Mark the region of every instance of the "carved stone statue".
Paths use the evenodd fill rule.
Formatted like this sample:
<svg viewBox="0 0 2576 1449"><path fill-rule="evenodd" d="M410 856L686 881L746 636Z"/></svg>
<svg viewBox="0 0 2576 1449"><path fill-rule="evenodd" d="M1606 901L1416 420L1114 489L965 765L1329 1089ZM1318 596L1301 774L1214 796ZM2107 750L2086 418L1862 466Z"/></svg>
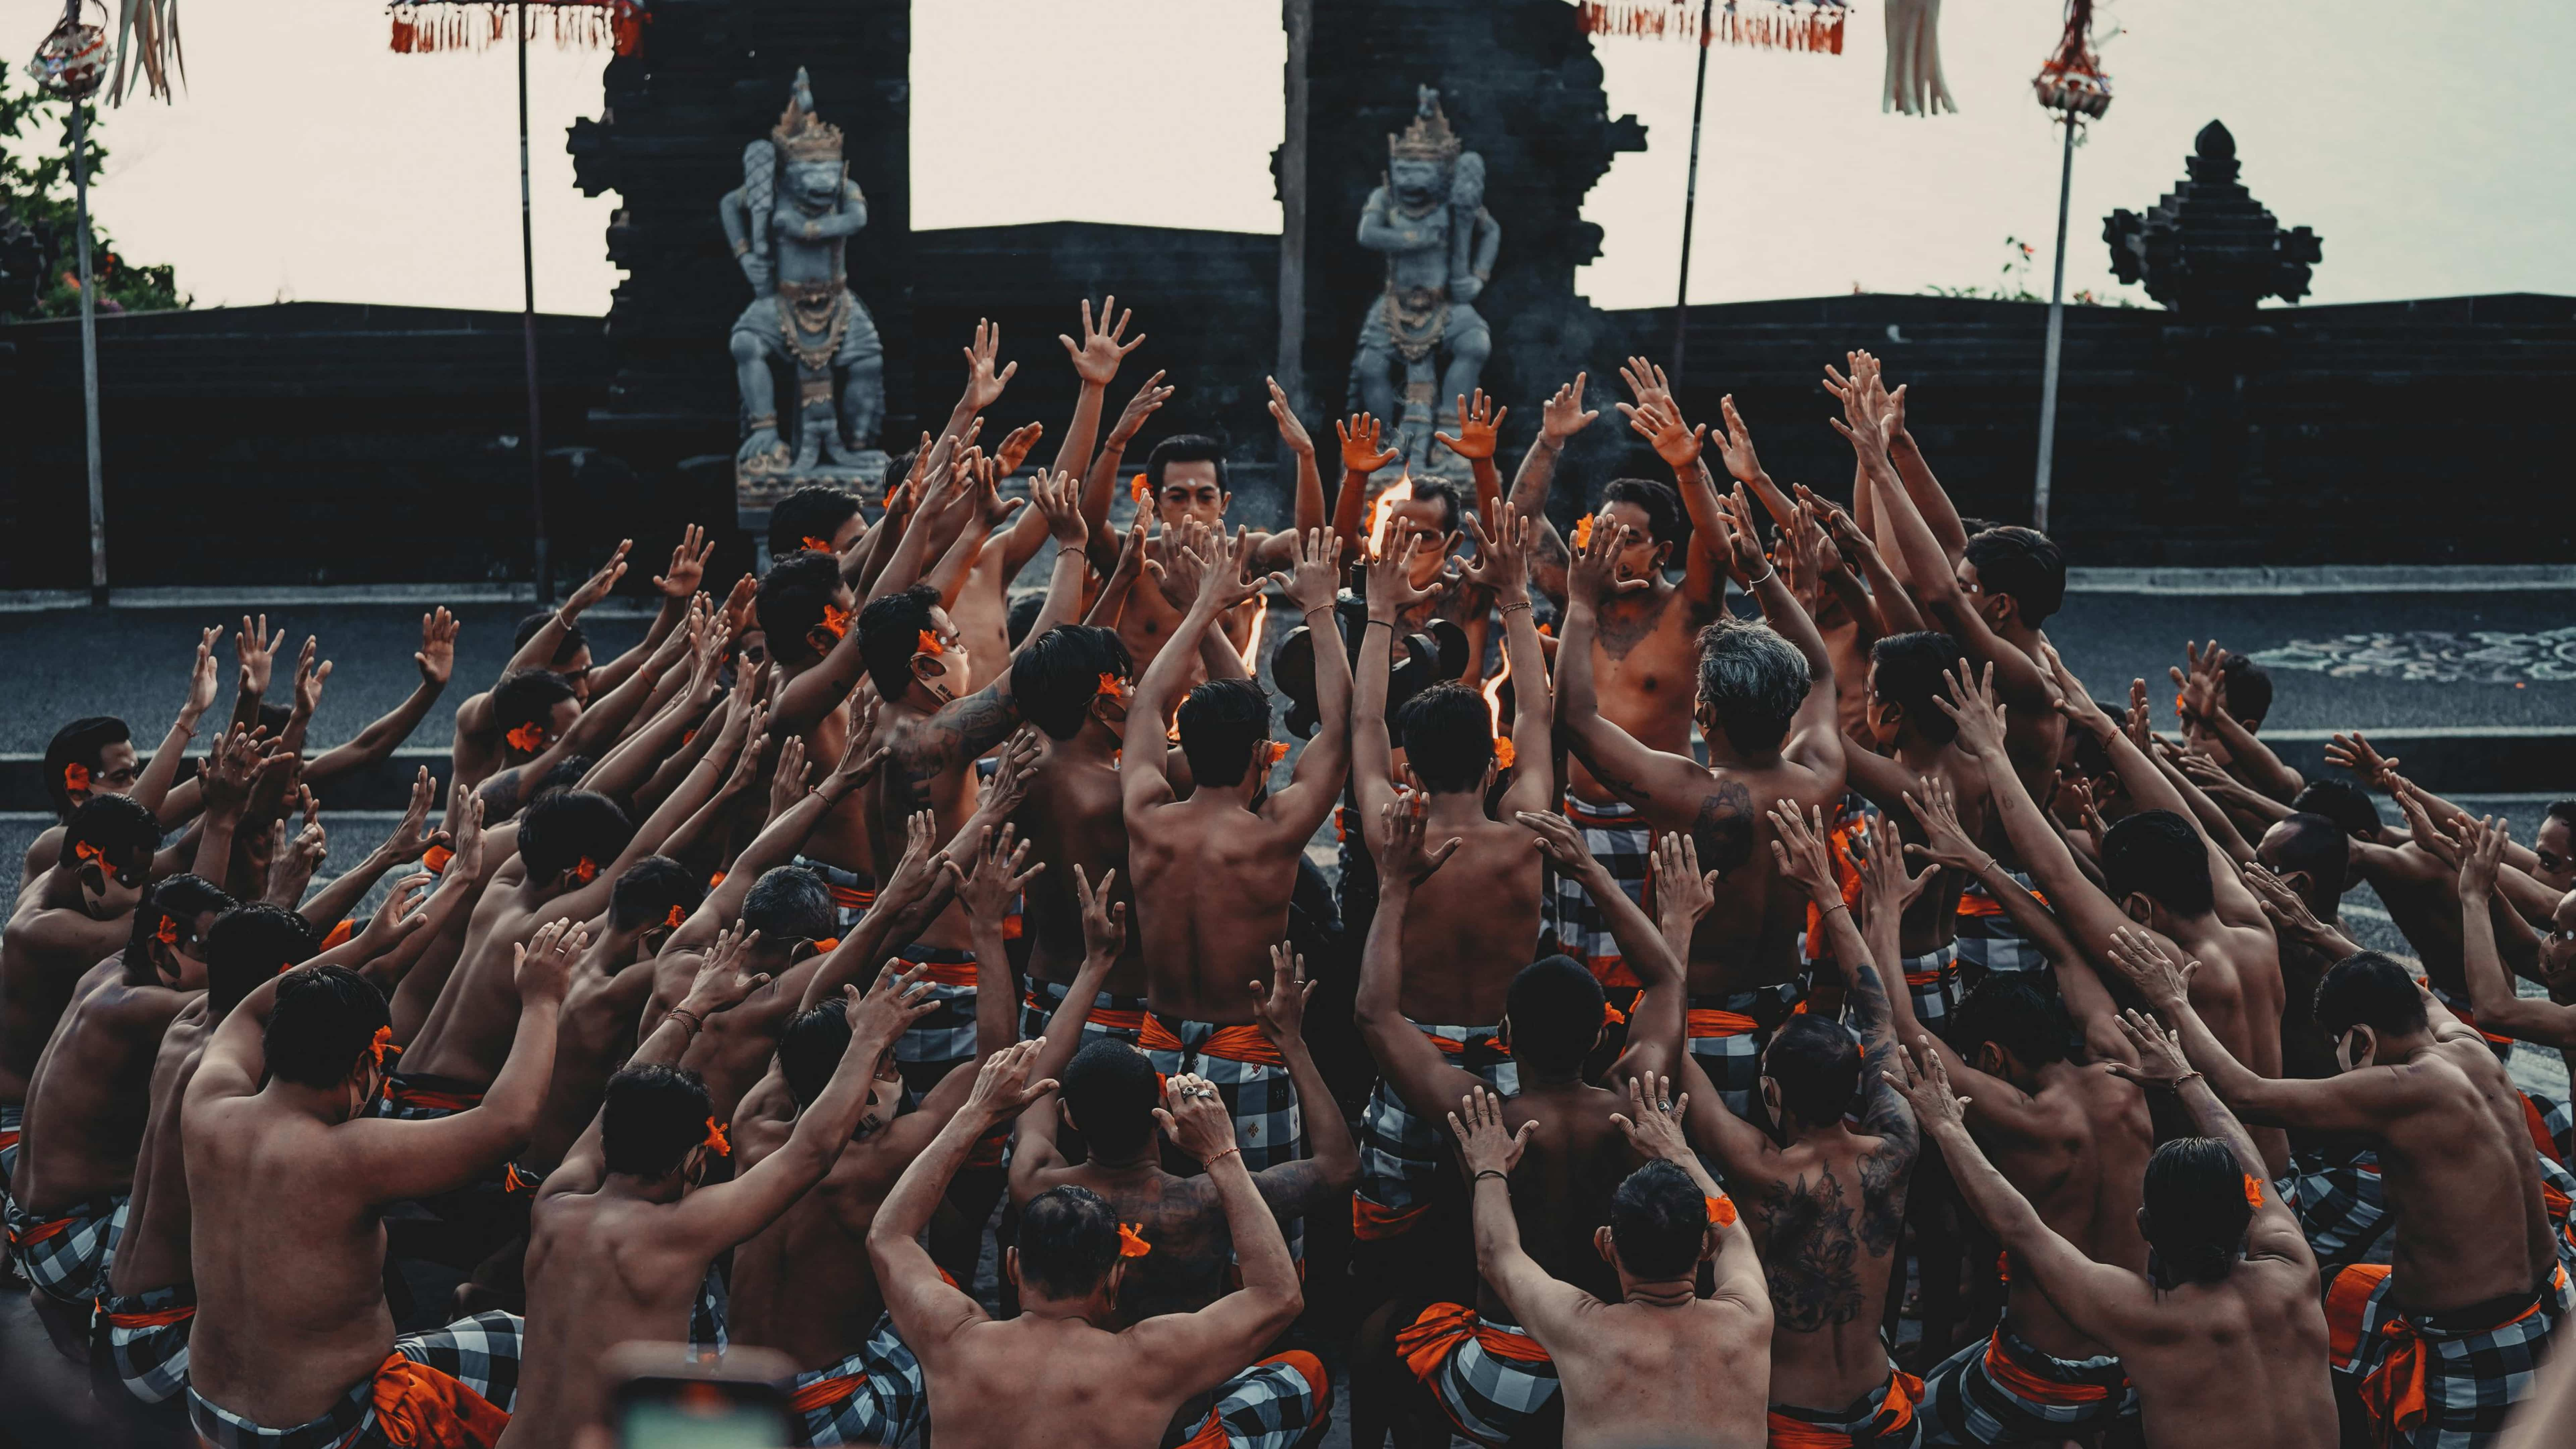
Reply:
<svg viewBox="0 0 2576 1449"><path fill-rule="evenodd" d="M743 184L723 197L718 209L726 236L755 294L730 330L745 433L736 456L738 498L745 508L765 508L777 495L808 482L877 481L886 459L874 446L884 410L883 347L872 317L849 288L844 258L847 240L868 223L864 193L847 175L841 131L816 117L808 75L799 68L789 103L769 136L745 146ZM795 390L783 426L778 373L792 370Z"/></svg>
<svg viewBox="0 0 2576 1449"><path fill-rule="evenodd" d="M2124 284L2142 283L2151 298L2196 323L2248 321L2263 298L2277 296L2294 304L2308 292L2313 267L2321 261L2321 239L2307 226L2284 229L2238 180L2240 166L2232 133L2214 119L2196 137L2194 154L2186 160L2187 177L2145 214L2118 208L2106 220L2104 231L2115 275Z"/></svg>
<svg viewBox="0 0 2576 1449"><path fill-rule="evenodd" d="M1362 323L1351 373L1351 403L1393 423L1388 445L1403 454L1405 468L1416 474L1464 478L1469 465L1432 441L1435 427L1457 432L1456 399L1475 390L1492 349L1492 330L1473 305L1490 277L1502 234L1498 222L1484 210L1485 162L1451 131L1434 87L1419 87L1417 113L1402 135L1389 135L1389 164L1382 183L1367 200L1358 228L1359 244L1387 255L1385 292L1370 308ZM1400 412L1393 374L1404 374Z"/></svg>

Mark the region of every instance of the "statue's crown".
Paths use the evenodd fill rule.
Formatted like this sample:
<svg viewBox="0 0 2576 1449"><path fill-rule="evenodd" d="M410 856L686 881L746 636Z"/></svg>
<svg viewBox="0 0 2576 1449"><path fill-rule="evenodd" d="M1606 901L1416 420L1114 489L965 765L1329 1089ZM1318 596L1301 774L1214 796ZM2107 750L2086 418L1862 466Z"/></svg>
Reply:
<svg viewBox="0 0 2576 1449"><path fill-rule="evenodd" d="M1451 129L1439 102L1439 91L1430 87L1421 87L1416 115L1402 134L1388 136L1391 159L1422 160L1449 162L1455 160L1462 150L1462 141Z"/></svg>
<svg viewBox="0 0 2576 1449"><path fill-rule="evenodd" d="M821 122L814 111L809 79L800 66L789 101L770 137L787 163L810 161L839 161L843 155L843 132L837 127Z"/></svg>

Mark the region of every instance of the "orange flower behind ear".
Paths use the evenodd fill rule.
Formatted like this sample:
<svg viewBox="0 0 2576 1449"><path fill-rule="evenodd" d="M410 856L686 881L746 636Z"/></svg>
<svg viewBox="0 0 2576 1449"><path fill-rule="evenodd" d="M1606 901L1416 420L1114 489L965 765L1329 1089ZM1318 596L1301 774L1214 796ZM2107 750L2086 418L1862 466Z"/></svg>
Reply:
<svg viewBox="0 0 2576 1449"><path fill-rule="evenodd" d="M506 742L514 749L524 753L534 754L542 751L547 743L547 735L544 727L531 721L512 728L505 736Z"/></svg>
<svg viewBox="0 0 2576 1449"><path fill-rule="evenodd" d="M827 954L836 949L840 943L840 937L825 937L817 939L812 942L817 954Z"/></svg>
<svg viewBox="0 0 2576 1449"><path fill-rule="evenodd" d="M1290 746L1284 742L1273 741L1268 744L1267 764L1274 765L1286 758L1290 751Z"/></svg>
<svg viewBox="0 0 2576 1449"><path fill-rule="evenodd" d="M933 630L923 629L918 631L916 652L936 657L944 655L946 649L943 641Z"/></svg>
<svg viewBox="0 0 2576 1449"><path fill-rule="evenodd" d="M89 841L81 841L74 845L74 856L76 860L97 864L104 871L108 869L104 849L99 844Z"/></svg>
<svg viewBox="0 0 2576 1449"><path fill-rule="evenodd" d="M64 781L67 792L87 791L91 786L91 774L86 766L77 762L69 762L64 767Z"/></svg>
<svg viewBox="0 0 2576 1449"><path fill-rule="evenodd" d="M1509 770L1514 767L1516 759L1516 748L1509 738L1502 736L1495 736L1493 741L1495 757L1495 765L1498 770Z"/></svg>
<svg viewBox="0 0 2576 1449"><path fill-rule="evenodd" d="M809 535L800 538L804 550L828 553L837 552L828 540Z"/></svg>
<svg viewBox="0 0 2576 1449"><path fill-rule="evenodd" d="M174 949L179 945L179 933L175 918L165 914L161 919L155 931L155 939L166 947Z"/></svg>
<svg viewBox="0 0 2576 1449"><path fill-rule="evenodd" d="M368 1046L372 1065L381 1070L386 1055L393 1045L391 1027L387 1025L378 1027Z"/></svg>
<svg viewBox="0 0 2576 1449"><path fill-rule="evenodd" d="M826 604L823 611L823 617L817 627L836 641L846 636L853 617L853 611L836 605Z"/></svg>
<svg viewBox="0 0 2576 1449"><path fill-rule="evenodd" d="M1611 1025L1624 1025L1629 1018L1618 1008L1605 1000L1603 1007L1602 1025L1606 1026Z"/></svg>
<svg viewBox="0 0 2576 1449"><path fill-rule="evenodd" d="M435 845L428 848L423 854L422 863L423 868L433 874L442 874L447 865L454 857L455 852L451 848L441 845Z"/></svg>
<svg viewBox="0 0 2576 1449"><path fill-rule="evenodd" d="M1711 1225L1721 1227L1732 1226L1738 1219L1738 1211L1731 1198L1725 1195L1704 1198Z"/></svg>
<svg viewBox="0 0 2576 1449"><path fill-rule="evenodd" d="M2243 1179L2246 1198L2250 1207L2259 1209L2264 1204L2264 1194L2259 1180L2251 1174L2246 1174Z"/></svg>
<svg viewBox="0 0 2576 1449"><path fill-rule="evenodd" d="M711 1116L706 1119L708 1133L702 1144L719 1156L730 1156L731 1150L725 1129L716 1119Z"/></svg>
<svg viewBox="0 0 2576 1449"><path fill-rule="evenodd" d="M1151 1244L1141 1236L1142 1222L1134 1224L1119 1223L1119 1257L1124 1258L1138 1258L1148 1255L1152 1250Z"/></svg>
<svg viewBox="0 0 2576 1449"><path fill-rule="evenodd" d="M675 904L669 908L665 924L672 928L678 928L684 923L685 917L682 907Z"/></svg>
<svg viewBox="0 0 2576 1449"><path fill-rule="evenodd" d="M1097 696L1119 699L1124 697L1125 683L1116 675L1104 672L1098 675Z"/></svg>
<svg viewBox="0 0 2576 1449"><path fill-rule="evenodd" d="M600 870L598 863L587 857L580 857L570 871L573 879L585 886L595 880Z"/></svg>

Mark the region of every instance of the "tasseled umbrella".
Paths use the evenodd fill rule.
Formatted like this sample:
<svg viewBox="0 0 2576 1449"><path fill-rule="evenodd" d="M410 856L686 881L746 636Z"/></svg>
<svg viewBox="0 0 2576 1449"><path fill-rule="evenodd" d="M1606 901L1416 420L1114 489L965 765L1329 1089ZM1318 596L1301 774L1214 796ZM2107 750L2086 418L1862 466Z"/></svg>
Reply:
<svg viewBox="0 0 2576 1449"><path fill-rule="evenodd" d="M1922 116L1958 111L1947 85L1940 61L1937 32L1941 0L1885 0L1887 44L1882 110Z"/></svg>
<svg viewBox="0 0 2576 1449"><path fill-rule="evenodd" d="M390 48L400 54L489 49L511 36L510 14L519 8L518 0L424 0L420 3L398 3L388 7L391 18ZM529 0L528 8L542 13L543 20L531 20L531 37L541 24L559 49L614 49L620 56L633 53L649 15L641 0ZM168 4L170 0L138 0L142 3Z"/></svg>
<svg viewBox="0 0 2576 1449"><path fill-rule="evenodd" d="M1702 45L1719 43L1835 54L1842 54L1848 6L1841 0L1727 0L1710 14L1707 37L1700 36L1702 6L1687 0L1579 0L1579 22L1588 34L1701 40Z"/></svg>

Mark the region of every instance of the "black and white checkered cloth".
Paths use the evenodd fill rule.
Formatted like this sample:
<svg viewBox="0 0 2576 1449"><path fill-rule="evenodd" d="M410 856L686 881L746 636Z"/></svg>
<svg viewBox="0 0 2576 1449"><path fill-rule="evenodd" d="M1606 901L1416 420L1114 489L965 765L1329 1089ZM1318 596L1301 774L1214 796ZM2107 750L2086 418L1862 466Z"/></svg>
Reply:
<svg viewBox="0 0 2576 1449"><path fill-rule="evenodd" d="M1919 1412L1923 1444L1934 1446L2016 1446L2086 1439L2117 1421L2138 1417L2138 1398L2119 1357L2108 1355L2070 1361L2040 1352L2003 1325L1987 1340L1966 1345L1926 1376Z"/></svg>
<svg viewBox="0 0 2576 1449"><path fill-rule="evenodd" d="M932 1010L905 1029L893 1048L896 1065L906 1085L906 1109L914 1109L949 1072L974 1059L976 987L926 980ZM917 942L901 951L885 969L900 971L923 965L972 970L977 958L972 951L930 947Z"/></svg>
<svg viewBox="0 0 2576 1449"><path fill-rule="evenodd" d="M1331 1388L1321 1360L1309 1352L1294 1349L1257 1362L1221 1386L1203 1424L1180 1445L1182 1449L1305 1449L1320 1442L1330 1425Z"/></svg>
<svg viewBox="0 0 2576 1449"><path fill-rule="evenodd" d="M39 1220L12 1200L6 1207L6 1230L13 1257L35 1286L60 1303L87 1310L100 1290L113 1257L114 1246L121 1233L128 1200L125 1195L86 1198L66 1212Z"/></svg>
<svg viewBox="0 0 2576 1449"><path fill-rule="evenodd" d="M2333 1279L2326 1297L2333 1369L2353 1381L2376 1442L2420 1449L2481 1449L2501 1433L2512 1407L2531 1395L2550 1332L2576 1308L2576 1289L2562 1263L2534 1292L2528 1308L2509 1318L2488 1307L2473 1310L2484 1322L2458 1321L2467 1315L2405 1314L2387 1296L2392 1273L2376 1264L2345 1269ZM2420 1355L2423 1396L2420 1417L2404 1402L2403 1385L2415 1376L2406 1358Z"/></svg>
<svg viewBox="0 0 2576 1449"><path fill-rule="evenodd" d="M1802 983L1795 980L1744 992L1688 999L1686 1017L1686 1046L1738 1117L1747 1117L1760 1078L1760 1056L1771 1035L1805 997Z"/></svg>
<svg viewBox="0 0 2576 1449"><path fill-rule="evenodd" d="M1960 960L1987 972L2018 972L2046 969L2050 963L2037 945L2021 934L2010 917L2004 914L1978 881L1971 879L1963 891L1954 923ZM2028 874L2006 868L2004 872L2026 889L2036 890ZM1976 909L1982 904L1986 914Z"/></svg>
<svg viewBox="0 0 2576 1449"><path fill-rule="evenodd" d="M1402 1232L1429 1202L1433 1183L1444 1170L1442 1124L1412 1112L1383 1077L1376 1084L1364 1112L1359 1129L1360 1175L1353 1206L1354 1233L1363 1240L1381 1240ZM1444 1053L1453 1063L1483 1079L1499 1096L1518 1094L1518 1066L1501 1048L1498 1028L1415 1024L1418 1030L1437 1041L1455 1044L1458 1050Z"/></svg>
<svg viewBox="0 0 2576 1449"><path fill-rule="evenodd" d="M1109 1039L1136 1046L1147 1002L1142 996L1126 996L1104 991L1096 993L1092 1013L1084 1021L1082 1046L1097 1040ZM1044 1035L1054 1013L1065 1001L1069 988L1063 983L1033 978L1022 1004L1020 1023L1021 1039L1028 1040Z"/></svg>
<svg viewBox="0 0 2576 1449"><path fill-rule="evenodd" d="M881 1315L868 1340L856 1351L830 1367L798 1374L790 1400L801 1417L802 1445L896 1445L914 1436L928 1424L926 1380L917 1358L896 1332L889 1315Z"/></svg>
<svg viewBox="0 0 2576 1449"><path fill-rule="evenodd" d="M1641 983L1627 967L1604 914L1577 878L1558 874L1551 864L1543 870L1542 931L1554 934L1561 952L1588 966L1605 985L1634 988ZM1621 803L1600 807L1567 795L1563 799L1563 811L1582 839L1586 850L1604 865L1626 894L1646 910L1654 831L1634 807Z"/></svg>
<svg viewBox="0 0 2576 1449"><path fill-rule="evenodd" d="M161 1404L186 1389L195 1300L191 1283L152 1289L130 1296L103 1295L98 1301L97 1338L104 1338L119 1380L130 1395L144 1404ZM145 1322L141 1321L175 1316L174 1322Z"/></svg>
<svg viewBox="0 0 2576 1449"><path fill-rule="evenodd" d="M511 1408L520 1376L524 1323L518 1315L495 1311L460 1320L436 1331L397 1338L394 1353L455 1379L506 1414ZM373 1406L374 1375L357 1382L328 1413L284 1430L261 1426L219 1407L191 1387L189 1393L190 1426L214 1449L362 1449L389 1445Z"/></svg>
<svg viewBox="0 0 2576 1449"><path fill-rule="evenodd" d="M1502 1446L1523 1438L1547 1435L1561 1423L1561 1385L1555 1365L1521 1326L1483 1321L1474 1311L1456 1303L1433 1303L1397 1334L1396 1349L1416 1378L1426 1386L1460 1433L1481 1445Z"/></svg>

